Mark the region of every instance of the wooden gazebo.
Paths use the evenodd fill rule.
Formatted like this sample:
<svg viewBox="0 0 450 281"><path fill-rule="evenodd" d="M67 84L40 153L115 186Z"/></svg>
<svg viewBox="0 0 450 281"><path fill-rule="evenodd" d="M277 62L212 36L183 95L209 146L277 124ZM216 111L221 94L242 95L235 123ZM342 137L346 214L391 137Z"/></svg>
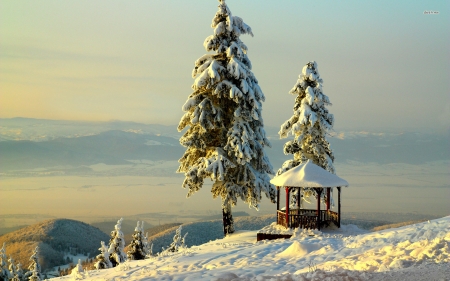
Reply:
<svg viewBox="0 0 450 281"><path fill-rule="evenodd" d="M340 228L341 208L341 187L348 186L348 182L341 178L331 173L309 161L271 179L271 183L277 186L277 224L290 228L296 228L319 229L332 223ZM301 203L301 194L304 188L311 188L315 190L317 197L317 207L315 210L302 208ZM337 212L331 210L330 206L331 188L336 187L338 191L338 207ZM290 192L296 189L299 189L296 208L290 208ZM280 190L284 187L286 194L286 206L284 210L280 210ZM326 209L322 211L320 202L322 192L326 192Z"/></svg>

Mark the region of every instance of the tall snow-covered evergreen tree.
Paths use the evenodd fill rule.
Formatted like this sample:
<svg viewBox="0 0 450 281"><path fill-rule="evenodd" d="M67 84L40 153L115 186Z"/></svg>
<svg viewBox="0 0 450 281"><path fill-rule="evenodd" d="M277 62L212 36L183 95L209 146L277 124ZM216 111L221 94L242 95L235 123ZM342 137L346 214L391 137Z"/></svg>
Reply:
<svg viewBox="0 0 450 281"><path fill-rule="evenodd" d="M322 80L319 74L316 61L311 61L304 66L297 82L289 93L296 96L293 112L293 116L283 123L279 132L280 138L286 138L290 133L294 136L293 140L287 142L284 147L284 154L293 154L293 159L285 161L282 166L277 172L278 175L309 160L333 174L335 171L333 166L334 156L329 143L326 138L326 133L332 129L334 121L334 117L325 106L331 105L329 99L322 91ZM305 188L304 199L315 194L313 190ZM296 201L297 194L293 193L292 201Z"/></svg>
<svg viewBox="0 0 450 281"><path fill-rule="evenodd" d="M121 228L121 224L124 218L120 218L115 226L115 231L114 229L111 233L111 237L109 243L109 250L110 256L109 258L113 267L117 266L118 264L122 263L127 260L124 250L125 244L123 231L122 233Z"/></svg>
<svg viewBox="0 0 450 281"><path fill-rule="evenodd" d="M195 80L192 86L193 91L182 108L185 113L178 126L179 131L189 127L180 140L181 144L187 148L181 159L178 172L185 173L183 187L189 189L187 196L189 197L202 188L205 178L209 178L213 181L212 192L214 198L221 197L225 235L234 232L234 228L231 207L235 205L239 197L251 207L258 208L262 192L274 203L276 194L267 174L273 174L273 169L263 148L270 145L265 133L261 110L265 98L252 71L252 66L247 54L247 46L238 38L243 34L253 35L250 27L240 18L232 15L224 0L219 0L218 10L213 19L211 26L214 30L214 34L206 38L204 44L206 51L214 51L214 54L205 54L196 61L192 76Z"/></svg>

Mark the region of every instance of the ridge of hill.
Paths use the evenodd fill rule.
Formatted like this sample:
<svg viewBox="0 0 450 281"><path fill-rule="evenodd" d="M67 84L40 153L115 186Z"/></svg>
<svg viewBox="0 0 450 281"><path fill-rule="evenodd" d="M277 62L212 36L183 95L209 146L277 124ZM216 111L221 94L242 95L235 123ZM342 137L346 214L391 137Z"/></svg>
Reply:
<svg viewBox="0 0 450 281"><path fill-rule="evenodd" d="M7 234L0 236L0 245L5 244L6 252L7 256L12 256L16 262L20 262L25 270L29 264L29 259L35 247L39 245L39 249L40 262L43 270L66 263L64 256L69 253L73 254L82 253L92 257L97 253L101 241L109 241L109 236L104 233L100 230L90 225L79 221L67 219L51 219L31 225Z"/></svg>

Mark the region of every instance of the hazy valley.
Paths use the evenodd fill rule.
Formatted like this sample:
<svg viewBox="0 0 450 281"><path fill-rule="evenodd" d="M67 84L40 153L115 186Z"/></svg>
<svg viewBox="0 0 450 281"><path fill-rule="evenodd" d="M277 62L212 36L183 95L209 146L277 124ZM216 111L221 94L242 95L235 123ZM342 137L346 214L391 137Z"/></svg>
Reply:
<svg viewBox="0 0 450 281"><path fill-rule="evenodd" d="M88 222L113 221L122 216L145 221L153 225L200 220L213 216L220 216L219 202L212 199L208 190L209 182L205 182L205 188L189 199L185 199L186 191L181 189L182 175L175 173L184 148L179 145L179 134L174 126L148 125L130 122L83 122L14 118L0 120L1 128L0 154L2 159L0 167L0 196L3 200L0 210L0 228L2 233L49 218L70 218ZM344 217L356 219L368 219L372 216L380 221L395 222L400 221L390 215L390 220L384 220L382 213L412 214L407 219L421 219L423 215L436 216L448 215L449 209L445 199L450 196L448 134L402 133L336 132L330 139L336 158L335 165L338 175L350 181L350 187L345 189L343 203ZM266 128L273 147L266 149L275 171L290 157L283 154L283 146L286 140L279 140L276 128ZM259 213L240 203L234 210L254 215L273 214L275 206L263 199Z"/></svg>

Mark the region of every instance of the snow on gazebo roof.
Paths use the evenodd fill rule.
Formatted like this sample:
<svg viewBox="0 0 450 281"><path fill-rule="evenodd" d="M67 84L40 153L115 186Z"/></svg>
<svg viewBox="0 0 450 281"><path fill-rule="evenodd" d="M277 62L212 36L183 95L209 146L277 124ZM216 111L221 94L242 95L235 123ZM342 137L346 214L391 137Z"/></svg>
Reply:
<svg viewBox="0 0 450 281"><path fill-rule="evenodd" d="M347 181L335 175L316 165L309 160L307 162L289 170L286 172L273 178L270 182L277 186L300 187L312 187L317 188L334 187L347 186L349 185Z"/></svg>

